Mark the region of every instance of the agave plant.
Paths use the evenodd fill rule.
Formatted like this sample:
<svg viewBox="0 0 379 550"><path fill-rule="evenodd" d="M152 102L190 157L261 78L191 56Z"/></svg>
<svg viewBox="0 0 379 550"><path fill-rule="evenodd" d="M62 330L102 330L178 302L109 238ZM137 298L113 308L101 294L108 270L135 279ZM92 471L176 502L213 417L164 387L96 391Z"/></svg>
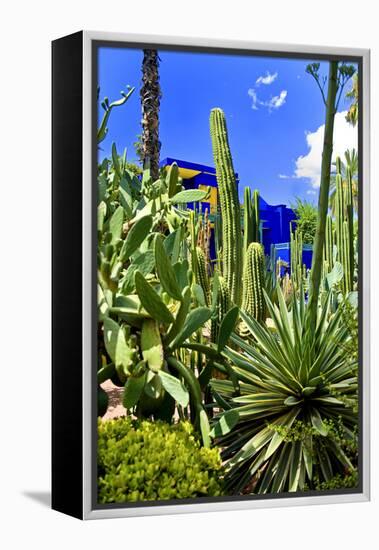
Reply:
<svg viewBox="0 0 379 550"><path fill-rule="evenodd" d="M214 398L225 411L220 413L211 433L223 450L222 454L227 466L226 484L229 491L265 493L291 492L315 488L316 484L330 481L334 476L355 469L345 448L355 443L357 420L357 359L347 360L345 348L349 335L340 310L330 316L330 297L320 309L315 332L309 335L306 329L306 306L302 291L299 298L293 297L291 310L287 308L281 289L277 288L279 306L273 305L266 293L265 297L274 328L269 330L242 311L241 315L253 338L253 344L248 343L235 334L232 338L234 346L225 348L224 355L230 361L237 380L211 380Z"/></svg>

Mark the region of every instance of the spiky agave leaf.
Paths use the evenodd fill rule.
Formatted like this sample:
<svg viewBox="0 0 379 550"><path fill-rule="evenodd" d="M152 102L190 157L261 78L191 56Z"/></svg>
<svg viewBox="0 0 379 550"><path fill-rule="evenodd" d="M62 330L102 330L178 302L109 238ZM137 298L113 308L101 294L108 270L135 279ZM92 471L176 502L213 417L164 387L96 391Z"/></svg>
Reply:
<svg viewBox="0 0 379 550"><path fill-rule="evenodd" d="M217 442L223 449L222 453L227 465L226 483L229 491L242 492L254 480L254 492L263 493L292 492L314 487L315 480L328 481L336 474L354 468L345 452L342 440L354 441L357 422L357 383L356 362L349 362L344 349L349 336L339 310L331 316L330 299L326 300L318 316L316 331L310 335L306 330L306 308L302 292L299 299L294 296L290 311L286 306L282 292L278 286L278 307L265 295L268 310L275 326L274 333L241 311L242 318L252 335L254 344L249 343L235 334L232 338L235 349L227 348L224 352L238 378L240 391L237 396L232 380L212 380L211 385L216 401L226 410L215 419L223 422L223 416L233 410L239 418L228 432L224 429Z"/></svg>

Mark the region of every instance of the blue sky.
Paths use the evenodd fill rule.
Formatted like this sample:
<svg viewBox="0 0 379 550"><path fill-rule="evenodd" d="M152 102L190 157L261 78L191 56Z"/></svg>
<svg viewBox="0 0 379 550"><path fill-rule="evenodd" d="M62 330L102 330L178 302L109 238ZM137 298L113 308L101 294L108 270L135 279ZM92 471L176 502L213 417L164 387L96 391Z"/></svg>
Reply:
<svg viewBox="0 0 379 550"><path fill-rule="evenodd" d="M160 51L160 80L162 91L160 122L161 158L171 157L214 166L209 133L209 112L214 107L221 107L226 115L234 166L239 175L241 198L245 186L259 189L266 201L272 204L290 204L297 195L313 202L317 200L317 192L325 109L320 92L314 80L305 71L308 61L291 59L167 51ZM98 77L101 99L107 96L110 101L120 98L120 90L126 90L126 85L136 86L136 90L126 104L113 110L110 118L108 136L101 144L100 158L109 155L113 140L121 153L126 146L129 162L136 159L133 143L141 132L140 121L141 117L139 92L143 51L124 48L101 48L99 52ZM336 120L335 150L340 154L348 147L356 146L356 131L344 121L344 112L349 105L342 100ZM321 63L320 71L327 74L327 64ZM104 111L99 107L99 120Z"/></svg>

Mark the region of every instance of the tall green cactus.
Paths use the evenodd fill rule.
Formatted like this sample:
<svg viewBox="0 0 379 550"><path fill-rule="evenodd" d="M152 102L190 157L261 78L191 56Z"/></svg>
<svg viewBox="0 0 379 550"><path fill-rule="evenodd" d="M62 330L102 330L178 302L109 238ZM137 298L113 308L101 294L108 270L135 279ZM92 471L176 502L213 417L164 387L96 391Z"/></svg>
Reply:
<svg viewBox="0 0 379 550"><path fill-rule="evenodd" d="M252 242L248 247L245 258L243 276L243 292L242 309L255 318L258 322L263 322L265 312L263 288L264 288L264 262L265 262L263 249L261 243Z"/></svg>
<svg viewBox="0 0 379 550"><path fill-rule="evenodd" d="M354 218L353 195L353 183L351 170L347 166L346 173L346 194L345 198L346 206L346 221L347 225L346 234L348 241L348 261L349 261L347 278L348 286L348 290L353 290L354 261Z"/></svg>
<svg viewBox="0 0 379 550"><path fill-rule="evenodd" d="M343 89L344 78L338 70L338 61L330 61L329 66L328 88L327 97L323 97L326 105L325 120L325 127L321 169L320 187L318 203L318 216L316 232L313 245L312 266L309 281L309 288L307 314L307 327L311 335L316 331L320 286L323 267L323 257L325 237L326 217L328 212L330 181L330 172L333 148L333 139L334 119L336 111L336 101L339 84ZM313 75L320 87L320 79L318 71L319 64L312 64L307 67L307 72ZM341 79L337 78L341 75Z"/></svg>
<svg viewBox="0 0 379 550"><path fill-rule="evenodd" d="M211 323L211 342L217 342L218 338L219 329L222 321L224 317L230 308L231 304L229 288L227 284L225 279L221 276L219 276L218 279L217 302L215 315L213 315Z"/></svg>
<svg viewBox="0 0 379 550"><path fill-rule="evenodd" d="M259 228L260 224L259 201L259 194L258 190L254 190L253 200L251 196L251 191L249 187L245 187L244 194L244 244L243 249L245 254L251 242L260 242L260 235Z"/></svg>
<svg viewBox="0 0 379 550"><path fill-rule="evenodd" d="M197 246L195 250L195 253L197 257L196 266L197 273L196 274L196 281L201 287L203 291L206 305L209 305L209 294L210 290L209 275L207 269L206 258L203 250L201 247Z"/></svg>
<svg viewBox="0 0 379 550"><path fill-rule="evenodd" d="M324 262L325 268L327 273L331 271L333 267L334 263L333 255L334 243L334 239L332 219L328 213L326 220L326 230L324 250Z"/></svg>
<svg viewBox="0 0 379 550"><path fill-rule="evenodd" d="M253 228L254 242L261 242L260 233L260 220L259 199L259 192L258 190L254 190L253 197L253 217L254 221Z"/></svg>
<svg viewBox="0 0 379 550"><path fill-rule="evenodd" d="M249 187L245 187L244 192L244 241L243 248L245 254L250 243L254 241L253 232L253 217L251 195L251 191Z"/></svg>
<svg viewBox="0 0 379 550"><path fill-rule="evenodd" d="M217 108L211 111L210 120L210 129L220 202L222 221L222 241L223 263L223 274L230 292L230 297L233 304L240 305L241 301L242 263L242 240L240 205L238 195L237 183L231 154L229 144L225 116L221 109Z"/></svg>
<svg viewBox="0 0 379 550"><path fill-rule="evenodd" d="M294 286L296 290L298 290L302 281L303 273L303 248L302 233L297 229L293 232L291 232L290 238L291 270L291 279Z"/></svg>
<svg viewBox="0 0 379 550"><path fill-rule="evenodd" d="M345 294L349 292L353 289L354 252L353 237L353 221L352 178L349 170L347 170L347 177L345 183L342 179L340 172L340 162L337 157L336 164L337 169L336 182L336 208L335 214L336 232L337 260L342 264L344 273L342 284L342 289Z"/></svg>

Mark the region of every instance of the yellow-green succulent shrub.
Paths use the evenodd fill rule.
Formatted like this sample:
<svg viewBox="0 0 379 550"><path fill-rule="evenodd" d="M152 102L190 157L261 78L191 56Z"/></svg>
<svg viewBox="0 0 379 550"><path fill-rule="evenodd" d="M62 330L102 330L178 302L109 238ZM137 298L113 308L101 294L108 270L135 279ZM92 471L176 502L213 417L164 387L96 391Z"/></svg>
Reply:
<svg viewBox="0 0 379 550"><path fill-rule="evenodd" d="M103 504L115 502L132 502L139 501L196 498L203 496L218 496L222 494L223 472L219 450L202 447L196 436L192 425L188 421L172 425L160 421L134 420L128 417L122 417L106 421L98 421L98 502Z"/></svg>

